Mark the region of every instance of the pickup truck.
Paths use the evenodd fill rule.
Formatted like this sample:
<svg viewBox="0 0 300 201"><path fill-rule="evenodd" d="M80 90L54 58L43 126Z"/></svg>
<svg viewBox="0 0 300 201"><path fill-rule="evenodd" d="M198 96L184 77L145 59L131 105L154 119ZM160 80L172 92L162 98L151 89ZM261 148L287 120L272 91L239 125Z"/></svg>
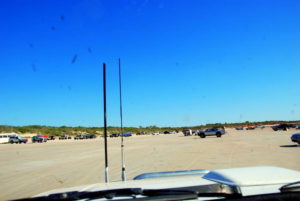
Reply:
<svg viewBox="0 0 300 201"><path fill-rule="evenodd" d="M23 143L27 143L28 140L27 139L20 136L13 136L9 137L9 143L13 144L14 143L19 143L19 144Z"/></svg>
<svg viewBox="0 0 300 201"><path fill-rule="evenodd" d="M205 130L203 130L198 132L199 137L201 138L205 138L207 136L212 136L221 137L224 133L225 135L225 133L224 129L213 128L209 128Z"/></svg>

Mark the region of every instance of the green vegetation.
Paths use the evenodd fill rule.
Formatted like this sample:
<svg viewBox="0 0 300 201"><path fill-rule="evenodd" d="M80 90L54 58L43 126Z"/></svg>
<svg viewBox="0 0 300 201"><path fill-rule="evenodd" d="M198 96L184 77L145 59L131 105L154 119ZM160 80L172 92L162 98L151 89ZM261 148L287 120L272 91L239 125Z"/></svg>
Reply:
<svg viewBox="0 0 300 201"><path fill-rule="evenodd" d="M74 135L87 133L91 134L102 135L103 133L103 127L80 127L82 126L75 127L71 127L63 126L59 127L43 126L38 125L20 126L14 126L0 125L0 133L8 133L13 132L22 134L29 133L49 136L52 135L56 136L67 135ZM125 127L124 130L125 134L127 132L135 133L144 132L150 133L156 131L162 132L168 130L172 130L181 131L184 129L201 129L211 127L225 127L248 126L263 125L267 125L283 123L299 123L300 121L273 121L255 122L251 122L245 121L247 122L231 123L219 123L202 125L187 127L158 127L154 125L146 127L138 126L140 127ZM108 133L120 133L120 127L113 127L109 126L108 129Z"/></svg>

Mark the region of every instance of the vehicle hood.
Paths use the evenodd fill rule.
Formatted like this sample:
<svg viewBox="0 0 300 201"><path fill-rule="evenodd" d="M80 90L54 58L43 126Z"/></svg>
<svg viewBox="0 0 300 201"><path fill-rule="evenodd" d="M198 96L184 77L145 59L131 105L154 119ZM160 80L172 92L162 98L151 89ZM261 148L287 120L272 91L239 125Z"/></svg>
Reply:
<svg viewBox="0 0 300 201"><path fill-rule="evenodd" d="M124 182L120 181L105 183L99 183L68 188L57 189L42 193L33 197L46 196L51 194L75 191L96 191L112 189L129 188L155 189L178 188L183 187L207 185L216 183L234 186L236 186L240 188L242 195L251 195L273 193L280 192L279 188L284 185L293 182L300 181L300 172L293 170L283 168L266 166L259 167L249 167L241 168L221 169L208 172L204 175L182 176L178 176L163 178L157 178L141 180L129 180Z"/></svg>

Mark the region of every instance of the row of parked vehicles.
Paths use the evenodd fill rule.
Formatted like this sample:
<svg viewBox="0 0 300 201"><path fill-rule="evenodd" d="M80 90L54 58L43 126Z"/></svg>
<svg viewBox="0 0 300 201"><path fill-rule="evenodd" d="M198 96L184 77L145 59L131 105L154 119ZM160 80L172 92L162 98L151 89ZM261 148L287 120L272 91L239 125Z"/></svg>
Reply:
<svg viewBox="0 0 300 201"><path fill-rule="evenodd" d="M278 131L281 130L286 131L293 128L296 129L300 129L300 124L280 124L278 125L272 126L272 128L274 131Z"/></svg>
<svg viewBox="0 0 300 201"><path fill-rule="evenodd" d="M74 137L74 140L91 139L93 139L97 137L96 135L92 134L84 134L82 135L78 135Z"/></svg>
<svg viewBox="0 0 300 201"><path fill-rule="evenodd" d="M144 135L158 135L162 134L158 131L156 131L151 133L143 132L136 133L137 136ZM113 138L115 137L119 137L122 135L119 133L112 133L114 134L110 134L109 137ZM175 134L178 132L174 131L165 131L161 133L165 134ZM123 135L124 137L128 137L132 136L132 133L124 133Z"/></svg>
<svg viewBox="0 0 300 201"><path fill-rule="evenodd" d="M259 129L263 129L266 127L263 125L257 125L255 126L250 126L246 127L240 126L234 128L237 130L252 130Z"/></svg>
<svg viewBox="0 0 300 201"><path fill-rule="evenodd" d="M109 137L111 138L123 136L121 135L123 134L119 133L112 133L114 134L110 134ZM125 137L131 137L132 135L132 133L123 133L124 138Z"/></svg>
<svg viewBox="0 0 300 201"><path fill-rule="evenodd" d="M33 143L38 142L47 142L47 140L54 140L56 139L55 136L34 136L33 135L32 140ZM90 134L84 134L82 135L78 135L74 137L74 140L88 139L92 139L97 137L96 135ZM63 135L58 138L60 140L68 140L72 139L72 137L68 135Z"/></svg>
<svg viewBox="0 0 300 201"><path fill-rule="evenodd" d="M300 129L300 124L288 124L284 123L286 124L279 124L271 127L274 131L278 131L281 130L286 131L292 128L296 129ZM262 129L266 127L262 125L257 125L255 126L250 126L246 127L240 126L234 128L237 130L251 130L260 129L258 128Z"/></svg>

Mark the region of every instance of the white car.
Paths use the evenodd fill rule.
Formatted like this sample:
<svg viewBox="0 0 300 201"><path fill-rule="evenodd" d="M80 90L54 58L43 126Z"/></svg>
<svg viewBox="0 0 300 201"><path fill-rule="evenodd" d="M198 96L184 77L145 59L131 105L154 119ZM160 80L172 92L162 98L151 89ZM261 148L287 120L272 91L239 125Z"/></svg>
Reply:
<svg viewBox="0 0 300 201"><path fill-rule="evenodd" d="M14 137L18 135L15 133L3 133L1 134L0 135L0 144L9 143L10 137Z"/></svg>
<svg viewBox="0 0 300 201"><path fill-rule="evenodd" d="M9 139L10 137L6 134L0 134L0 142L1 144L8 143L9 143Z"/></svg>
<svg viewBox="0 0 300 201"><path fill-rule="evenodd" d="M205 138L207 136L212 136L221 137L224 133L225 135L225 131L222 129L212 128L207 129L202 131L199 131L198 135L200 136L198 137Z"/></svg>
<svg viewBox="0 0 300 201"><path fill-rule="evenodd" d="M157 132L153 132L152 135L159 135L161 133Z"/></svg>

